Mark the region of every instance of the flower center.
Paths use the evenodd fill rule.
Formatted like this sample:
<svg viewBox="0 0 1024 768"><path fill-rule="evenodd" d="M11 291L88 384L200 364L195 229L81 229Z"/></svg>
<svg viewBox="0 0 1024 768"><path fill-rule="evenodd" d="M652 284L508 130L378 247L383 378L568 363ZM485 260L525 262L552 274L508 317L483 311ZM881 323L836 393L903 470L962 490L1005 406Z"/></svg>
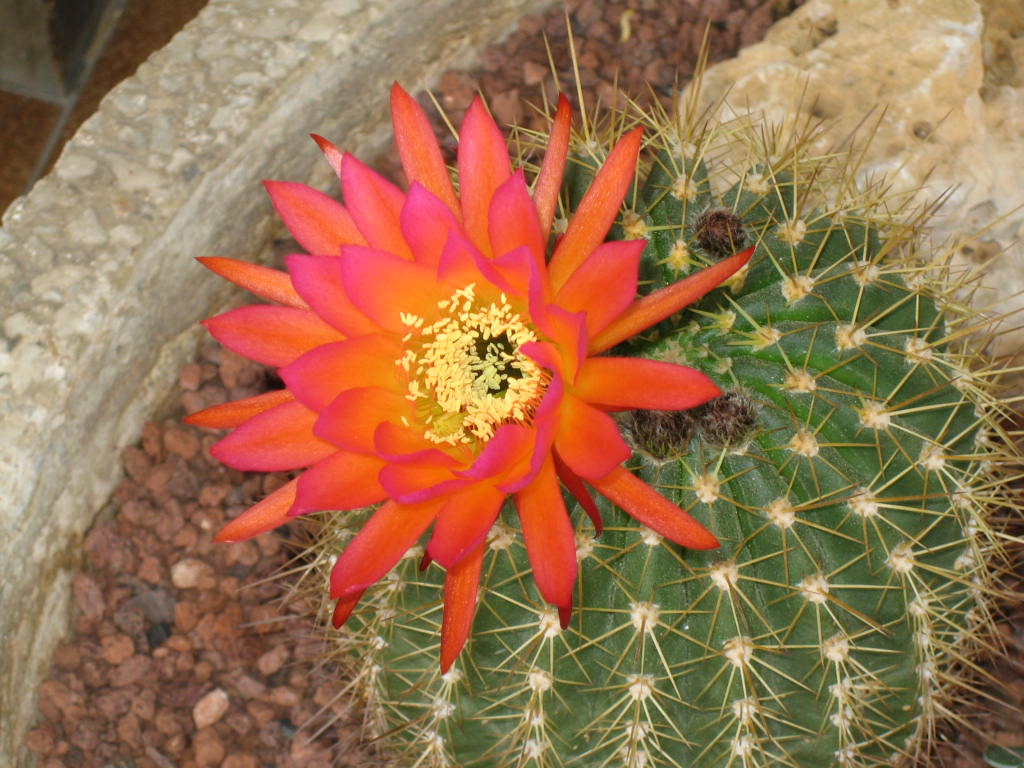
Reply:
<svg viewBox="0 0 1024 768"><path fill-rule="evenodd" d="M548 383L550 374L519 351L522 344L537 340L537 336L512 307L503 293L497 302L484 302L477 297L473 283L438 304L441 316L428 326L424 318L404 313L401 320L409 328L404 355L398 362L409 375L407 398L415 404L415 414L430 441L441 444L479 444L489 439L502 423L529 423Z"/></svg>

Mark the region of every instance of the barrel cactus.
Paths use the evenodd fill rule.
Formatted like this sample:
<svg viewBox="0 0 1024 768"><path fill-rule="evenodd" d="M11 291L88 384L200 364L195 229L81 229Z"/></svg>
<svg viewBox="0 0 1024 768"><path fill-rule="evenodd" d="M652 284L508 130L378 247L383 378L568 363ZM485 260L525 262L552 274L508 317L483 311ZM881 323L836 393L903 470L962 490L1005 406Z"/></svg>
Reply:
<svg viewBox="0 0 1024 768"><path fill-rule="evenodd" d="M1015 505L1008 483L1018 458L1001 424L1006 412L994 393L998 367L980 354L989 325L960 301L964 286L922 237L922 223L875 191L858 190L852 154L815 156L808 135L785 140L750 125L706 125L693 116L617 115L601 139L592 125L575 137L558 204L569 220L617 141L639 123L647 141L635 182L608 238L645 243L640 263L641 294L650 294L750 247L754 253L746 267L704 297L616 346L614 355L683 364L706 374L722 393L692 409L619 411L616 424L633 450L627 468L707 529L721 545L714 550L681 548L598 494L596 514L581 507L579 489L562 488L575 528L576 579L571 618L543 596L515 509L508 500L483 541L476 609L466 648L446 651L446 570L431 560L425 537L356 602L342 599L344 625L327 636L364 709L367 736L381 741L400 764L416 766L701 766L872 766L913 764L927 754L939 723L952 709L979 651L992 646L993 604L1006 556L995 512ZM319 596L328 573L374 513L370 507L319 514L309 533L299 584ZM280 523L288 503L272 505L246 534ZM322 595L318 609L327 617L339 610ZM535 153L526 138L519 154L525 165Z"/></svg>

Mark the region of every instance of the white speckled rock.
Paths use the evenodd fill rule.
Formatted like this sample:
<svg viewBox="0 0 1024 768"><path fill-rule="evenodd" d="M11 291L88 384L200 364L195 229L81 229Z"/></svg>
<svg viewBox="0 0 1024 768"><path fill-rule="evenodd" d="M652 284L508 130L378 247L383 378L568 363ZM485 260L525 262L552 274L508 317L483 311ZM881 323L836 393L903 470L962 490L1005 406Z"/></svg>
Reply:
<svg viewBox="0 0 1024 768"><path fill-rule="evenodd" d="M864 156L863 175L886 176L900 192L920 188L919 201L950 195L934 222L936 241L961 242L957 256L967 268L979 267L987 257L1004 252L994 264L983 266L982 289L973 298L979 306L995 306L1001 311L1024 308L1024 189L1020 171L1024 157L1024 5L1019 0L812 0L771 28L764 41L745 49L737 58L714 66L706 74L703 105L718 105L716 114L761 113L772 123L824 120L827 127L819 146L834 146L870 114L866 123L879 125ZM1020 330L1003 335L995 352L1016 354L1024 345Z"/></svg>
<svg viewBox="0 0 1024 768"><path fill-rule="evenodd" d="M414 90L506 31L521 14L542 8L548 0L290 0L254 6L251 0L213 0L168 46L112 92L66 148L52 173L6 211L0 236L0 604L0 766L29 766L32 760L20 741L35 712L34 691L69 620L69 584L81 541L118 480L120 448L136 439L143 420L158 413L182 364L195 353L199 320L217 311L228 297L224 281L212 280L192 257L213 254L248 257L267 252L278 225L259 182L266 177L326 184L331 173L307 135L315 131L366 157L390 141L386 97L394 79Z"/></svg>

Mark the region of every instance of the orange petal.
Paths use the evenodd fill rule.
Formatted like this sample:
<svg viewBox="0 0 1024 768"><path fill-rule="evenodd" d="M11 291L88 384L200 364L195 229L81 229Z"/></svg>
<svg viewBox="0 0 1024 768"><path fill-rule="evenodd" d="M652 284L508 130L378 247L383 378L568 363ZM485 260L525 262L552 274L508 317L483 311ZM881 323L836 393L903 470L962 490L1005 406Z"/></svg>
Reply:
<svg viewBox="0 0 1024 768"><path fill-rule="evenodd" d="M602 243L616 218L626 194L634 181L634 175L642 137L642 128L636 128L625 135L616 145L595 177L576 210L573 214L565 234L556 247L550 260L550 272L552 285L557 292L593 250Z"/></svg>
<svg viewBox="0 0 1024 768"><path fill-rule="evenodd" d="M214 445L211 449L211 454L220 461L236 469L255 471L276 471L296 469L309 466L337 451L335 446L315 436L312 430L318 415L298 402L291 401L274 407L252 417Z"/></svg>
<svg viewBox="0 0 1024 768"><path fill-rule="evenodd" d="M602 477L631 456L631 451L622 438L617 425L611 417L591 406L577 397L568 394L564 397L560 412L561 417L555 442L555 448L559 456L573 473L587 480Z"/></svg>
<svg viewBox="0 0 1024 768"><path fill-rule="evenodd" d="M427 551L431 558L446 568L451 568L482 542L496 519L506 495L487 483L478 483L452 495L441 510L434 527Z"/></svg>
<svg viewBox="0 0 1024 768"><path fill-rule="evenodd" d="M316 134L311 134L311 136L318 145L330 165L340 180L343 161L343 153L332 143L323 137Z"/></svg>
<svg viewBox="0 0 1024 768"><path fill-rule="evenodd" d="M451 288L439 285L434 268L395 256L387 252L363 248L347 248L341 258L342 278L346 293L356 307L380 328L403 336L410 330L402 320L403 312L432 320L438 311L438 302L450 298Z"/></svg>
<svg viewBox="0 0 1024 768"><path fill-rule="evenodd" d="M369 506L384 500L386 495L376 478L384 462L375 456L340 451L314 464L301 475L291 516L324 510L346 510Z"/></svg>
<svg viewBox="0 0 1024 768"><path fill-rule="evenodd" d="M265 181L264 184L275 208L288 229L303 248L310 254L339 255L343 244L366 244L364 239L346 208L334 199L315 189L303 184L291 182Z"/></svg>
<svg viewBox="0 0 1024 768"><path fill-rule="evenodd" d="M368 334L315 348L287 366L280 369L279 374L288 388L298 400L314 411L323 411L343 390L369 386L402 391L396 374L399 368L395 363L401 355L400 343L395 337L378 334Z"/></svg>
<svg viewBox="0 0 1024 768"><path fill-rule="evenodd" d="M266 305L253 305L238 308L206 320L203 324L215 338L232 351L257 362L276 367L282 367L292 362L306 352L320 345L342 340L343 336L311 312L290 307L281 307Z"/></svg>
<svg viewBox="0 0 1024 768"><path fill-rule="evenodd" d="M485 544L481 543L474 550L446 572L444 591L444 604L441 634L441 648L440 657L442 674L448 671L464 646L470 632L475 612Z"/></svg>
<svg viewBox="0 0 1024 768"><path fill-rule="evenodd" d="M213 540L217 542L235 542L245 540L262 533L272 530L291 519L287 514L295 500L297 485L297 479L288 482L251 507L221 528Z"/></svg>
<svg viewBox="0 0 1024 768"><path fill-rule="evenodd" d="M721 390L703 373L683 365L640 358L610 357L592 357L585 360L578 375L574 391L578 397L605 410L651 409L656 410L682 410L696 407L721 394Z"/></svg>
<svg viewBox="0 0 1024 768"><path fill-rule="evenodd" d="M319 415L315 428L316 435L343 449L367 453L374 453L374 433L381 422L398 421L409 411L409 403L403 395L380 387L358 387L343 391Z"/></svg>
<svg viewBox="0 0 1024 768"><path fill-rule="evenodd" d="M560 191L569 147L571 128L571 107L569 101L563 94L559 94L558 106L552 124L548 144L534 188L533 196L545 243L550 235Z"/></svg>
<svg viewBox="0 0 1024 768"><path fill-rule="evenodd" d="M346 623L357 604L364 594L365 590L360 590L351 595L338 600L332 615L332 624L335 628L339 628Z"/></svg>
<svg viewBox="0 0 1024 768"><path fill-rule="evenodd" d="M476 247L489 256L488 218L491 200L495 192L511 175L511 165L504 137L497 125L488 113L481 99L476 96L467 111L461 127L457 152L462 216L465 230Z"/></svg>
<svg viewBox="0 0 1024 768"><path fill-rule="evenodd" d="M396 83L391 88L391 108L395 141L403 169L410 185L416 181L445 203L455 215L459 215L459 205L453 185L436 138L428 118L419 105L401 86Z"/></svg>
<svg viewBox="0 0 1024 768"><path fill-rule="evenodd" d="M331 575L331 599L351 598L377 581L388 572L420 537L436 516L442 503L434 500L426 503L407 505L389 501L376 510L356 536L347 546L334 566Z"/></svg>
<svg viewBox="0 0 1024 768"><path fill-rule="evenodd" d="M250 418L275 406L294 400L294 396L287 389L275 390L251 397L216 405L189 415L183 420L190 425L216 429L232 429L239 426Z"/></svg>
<svg viewBox="0 0 1024 768"><path fill-rule="evenodd" d="M603 495L639 522L677 544L691 549L702 550L714 549L720 546L719 542L707 529L688 514L624 468L620 466L598 481L591 481L593 486Z"/></svg>
<svg viewBox="0 0 1024 768"><path fill-rule="evenodd" d="M288 274L279 270L230 258L218 257L200 257L196 260L218 275L262 298L299 309L309 309L308 304L297 294Z"/></svg>
<svg viewBox="0 0 1024 768"><path fill-rule="evenodd" d="M635 299L637 286L640 257L646 242L642 241L611 241L599 245L570 277L558 293L556 300L558 305L571 312L584 312L588 336L594 336L625 311Z"/></svg>
<svg viewBox="0 0 1024 768"><path fill-rule="evenodd" d="M595 530L595 534L599 536L603 530L603 520L599 510L592 496L583 481L569 469L556 453L554 457L556 472L561 481L588 515Z"/></svg>
<svg viewBox="0 0 1024 768"><path fill-rule="evenodd" d="M552 458L547 455L534 481L514 496L521 524L528 557L538 589L545 600L565 610L570 609L577 571L574 529L566 510Z"/></svg>
<svg viewBox="0 0 1024 768"><path fill-rule="evenodd" d="M637 300L607 327L590 341L588 351L592 355L602 352L664 319L709 293L747 264L754 251L753 247L725 259L686 278Z"/></svg>

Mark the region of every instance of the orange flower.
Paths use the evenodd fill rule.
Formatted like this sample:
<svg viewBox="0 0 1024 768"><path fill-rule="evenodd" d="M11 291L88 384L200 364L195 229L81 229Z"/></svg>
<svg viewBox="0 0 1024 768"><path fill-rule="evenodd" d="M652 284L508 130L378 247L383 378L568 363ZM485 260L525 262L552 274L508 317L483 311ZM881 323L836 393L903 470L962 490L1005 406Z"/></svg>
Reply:
<svg viewBox="0 0 1024 768"><path fill-rule="evenodd" d="M330 583L337 627L346 620L365 589L380 579L431 526L426 558L446 568L440 667L448 670L470 632L487 535L508 496L514 501L538 589L568 623L577 571L574 528L563 501L563 483L601 531L591 487L654 531L687 548L718 547L714 535L621 466L631 455L608 412L635 408L671 410L694 407L721 393L705 375L682 365L600 354L707 293L746 263L750 250L640 299L635 295L643 241L603 242L634 179L641 130L626 134L611 152L548 259L547 247L568 151L571 115L567 100L560 100L543 163L531 192L522 171L513 171L503 136L478 98L460 128L457 193L425 114L398 85L392 89L392 112L398 152L410 186L402 191L325 140L316 138L341 180L345 206L305 185L267 182L274 206L307 254L287 258L287 273L224 258L200 259L208 268L277 305L247 306L210 319L205 325L227 348L278 369L286 389L200 411L187 419L193 424L234 430L212 449L218 459L241 470L306 470L221 529L218 541L243 540L309 511L349 509L381 504L335 564Z"/></svg>

